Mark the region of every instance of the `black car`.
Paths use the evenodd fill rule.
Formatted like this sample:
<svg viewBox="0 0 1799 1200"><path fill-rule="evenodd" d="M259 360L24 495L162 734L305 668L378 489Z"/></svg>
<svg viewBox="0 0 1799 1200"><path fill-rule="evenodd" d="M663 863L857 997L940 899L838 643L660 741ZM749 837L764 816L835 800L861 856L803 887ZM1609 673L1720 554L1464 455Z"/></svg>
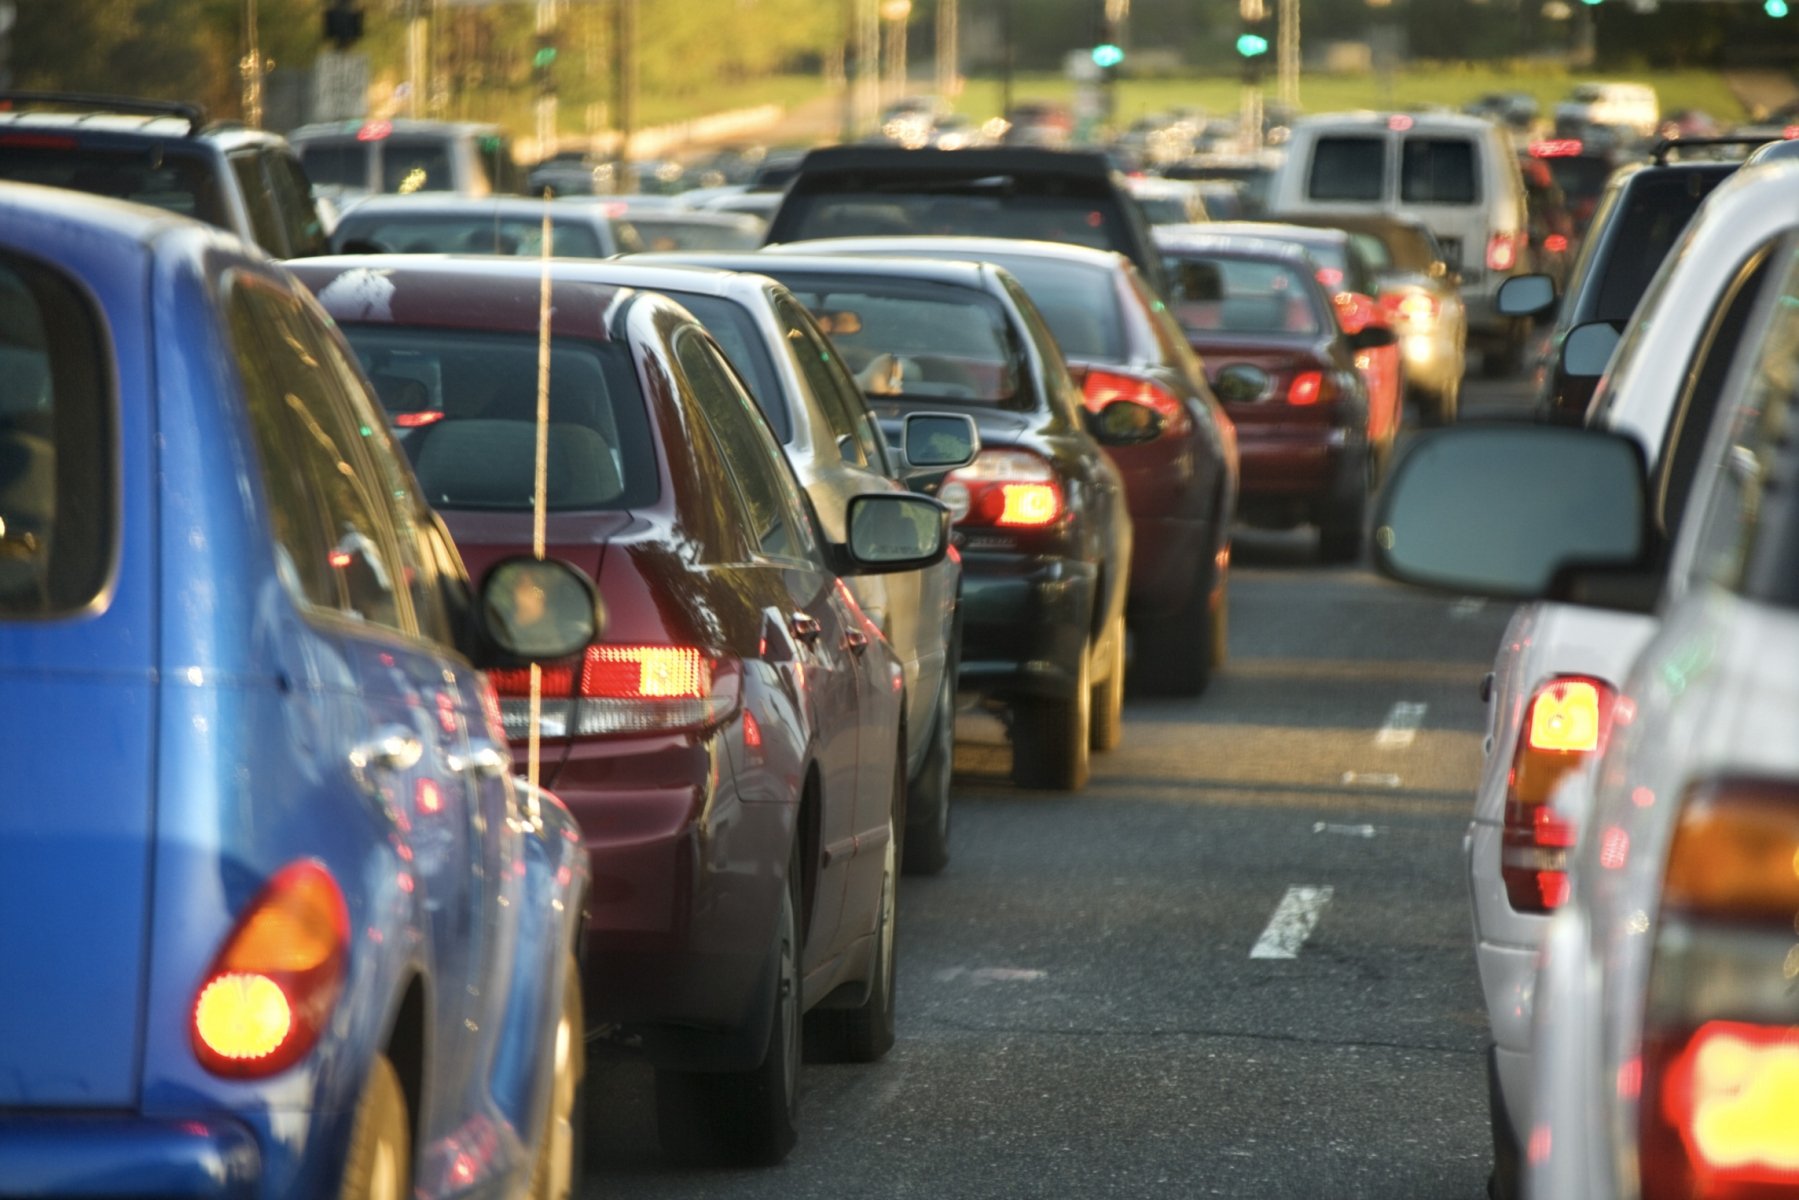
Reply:
<svg viewBox="0 0 1799 1200"><path fill-rule="evenodd" d="M955 516L952 540L963 566L961 686L1010 709L1015 781L1030 788L1077 789L1087 781L1090 749L1108 747L1116 738L1124 678L1124 615L1131 569L1132 532L1121 475L1096 438L1118 446L1149 440L1162 418L1146 405L1120 399L1097 415L1088 412L1054 337L1021 284L992 265L928 260L752 254L649 257L766 275L780 281L809 309L857 378L891 438L908 412L967 411L979 427L982 449L972 465L949 474L936 492Z"/></svg>
<svg viewBox="0 0 1799 1200"><path fill-rule="evenodd" d="M968 235L1062 242L1119 252L1133 261L1158 295L1166 292L1162 263L1146 220L1123 179L1102 154L1017 147L949 151L853 146L814 149L802 162L770 224L768 243L857 236Z"/></svg>
<svg viewBox="0 0 1799 1200"><path fill-rule="evenodd" d="M64 188L135 202L192 217L230 231L278 258L304 257L325 253L327 230L311 194L311 186L294 150L280 136L230 123L208 124L203 109L193 104L61 93L0 92L0 180Z"/></svg>
<svg viewBox="0 0 1799 1200"><path fill-rule="evenodd" d="M1571 365L1564 353L1572 330L1597 323L1609 324L1621 333L1667 255L1710 192L1739 168L1741 163L1712 161L1669 162L1665 143L1653 163L1620 171L1613 179L1599 205L1560 302L1547 346L1537 365L1538 415L1547 421L1581 423L1603 372L1603 361L1582 353ZM1497 300L1503 313L1515 316L1536 316L1555 303L1553 282L1545 275L1527 275L1506 282Z"/></svg>

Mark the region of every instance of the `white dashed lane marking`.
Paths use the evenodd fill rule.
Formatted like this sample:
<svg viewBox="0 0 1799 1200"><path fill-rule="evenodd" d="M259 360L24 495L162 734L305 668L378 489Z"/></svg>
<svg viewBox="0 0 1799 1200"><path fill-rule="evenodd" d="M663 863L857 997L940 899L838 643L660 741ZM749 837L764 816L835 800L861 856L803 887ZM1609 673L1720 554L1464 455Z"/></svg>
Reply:
<svg viewBox="0 0 1799 1200"><path fill-rule="evenodd" d="M1402 701L1395 704L1374 739L1375 746L1385 749L1402 749L1410 746L1415 739L1428 708L1426 703Z"/></svg>
<svg viewBox="0 0 1799 1200"><path fill-rule="evenodd" d="M1293 886L1287 890L1266 927L1250 952L1251 959L1294 959L1316 925L1323 909L1330 901L1334 890L1330 886L1316 887Z"/></svg>

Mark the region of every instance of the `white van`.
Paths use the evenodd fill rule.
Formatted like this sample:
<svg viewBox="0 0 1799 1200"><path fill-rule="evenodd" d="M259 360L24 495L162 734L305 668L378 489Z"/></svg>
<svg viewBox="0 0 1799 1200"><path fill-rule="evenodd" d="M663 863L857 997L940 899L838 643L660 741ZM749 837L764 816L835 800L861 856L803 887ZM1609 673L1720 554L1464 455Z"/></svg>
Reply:
<svg viewBox="0 0 1799 1200"><path fill-rule="evenodd" d="M1499 315L1494 300L1499 285L1512 276L1529 272L1527 199L1510 136L1485 119L1451 114L1353 113L1309 117L1293 124L1286 157L1273 178L1270 197L1271 220L1284 213L1386 213L1402 215L1424 224L1441 244L1451 268L1460 274L1467 312L1469 344L1483 350L1483 365L1490 375L1519 369L1528 331L1526 321Z"/></svg>

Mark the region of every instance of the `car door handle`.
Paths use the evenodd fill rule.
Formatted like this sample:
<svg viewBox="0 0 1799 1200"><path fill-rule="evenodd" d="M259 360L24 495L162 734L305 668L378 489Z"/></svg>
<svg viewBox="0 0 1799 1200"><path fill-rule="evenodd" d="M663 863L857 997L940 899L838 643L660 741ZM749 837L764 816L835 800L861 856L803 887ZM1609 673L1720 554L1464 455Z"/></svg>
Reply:
<svg viewBox="0 0 1799 1200"><path fill-rule="evenodd" d="M789 619L789 625L795 637L809 645L815 645L821 636L823 629L822 624L815 618L804 612L794 612Z"/></svg>
<svg viewBox="0 0 1799 1200"><path fill-rule="evenodd" d="M452 772L488 778L501 778L510 773L512 768L511 756L489 742L475 742L467 754L453 754L448 757L448 764Z"/></svg>
<svg viewBox="0 0 1799 1200"><path fill-rule="evenodd" d="M396 724L380 727L371 738L354 746L347 755L351 773L361 787L372 793L378 789L374 773L406 770L416 765L422 757L423 745L418 736L405 727Z"/></svg>
<svg viewBox="0 0 1799 1200"><path fill-rule="evenodd" d="M844 644L847 649L858 656L862 655L867 650L870 640L868 634L859 629L852 629L845 633Z"/></svg>

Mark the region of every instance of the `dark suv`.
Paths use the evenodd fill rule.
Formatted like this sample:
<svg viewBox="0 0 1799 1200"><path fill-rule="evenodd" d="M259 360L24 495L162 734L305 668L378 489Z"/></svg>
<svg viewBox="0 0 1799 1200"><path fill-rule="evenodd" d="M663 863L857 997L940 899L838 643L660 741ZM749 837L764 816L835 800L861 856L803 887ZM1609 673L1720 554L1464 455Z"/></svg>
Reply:
<svg viewBox="0 0 1799 1200"><path fill-rule="evenodd" d="M228 123L207 124L203 110L196 105L72 93L0 92L0 180L64 188L150 205L223 227L278 258L307 257L325 252L327 232L314 203L308 179L289 144L277 135Z"/></svg>
<svg viewBox="0 0 1799 1200"><path fill-rule="evenodd" d="M767 241L772 244L832 237L930 235L986 236L1068 243L1119 252L1131 260L1158 294L1166 294L1163 264L1146 219L1123 181L1102 154L1016 147L952 151L850 146L814 150L805 157L770 223Z"/></svg>
<svg viewBox="0 0 1799 1200"><path fill-rule="evenodd" d="M1536 371L1539 415L1550 421L1579 423L1584 417L1617 336L1606 336L1605 325L1620 335L1658 269L1709 193L1741 166L1740 162L1703 161L1669 162L1675 143L1663 142L1651 163L1617 172L1602 197L1556 313L1554 326ZM1507 282L1499 297L1500 310L1508 315L1531 316L1547 311L1556 300L1549 276L1529 274Z"/></svg>

